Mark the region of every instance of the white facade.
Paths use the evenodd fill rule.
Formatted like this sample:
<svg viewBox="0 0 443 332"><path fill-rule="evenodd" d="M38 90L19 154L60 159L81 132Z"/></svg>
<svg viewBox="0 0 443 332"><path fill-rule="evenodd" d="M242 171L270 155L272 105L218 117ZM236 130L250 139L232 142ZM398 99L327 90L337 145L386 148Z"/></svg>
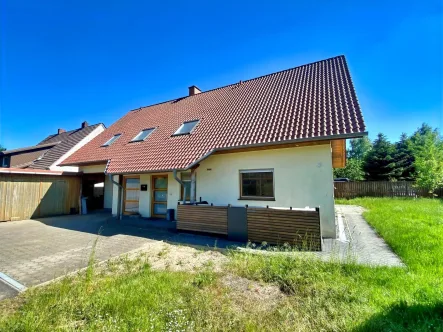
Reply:
<svg viewBox="0 0 443 332"><path fill-rule="evenodd" d="M258 206L306 208L320 207L320 214L322 229L322 237L336 237L334 202L333 175L331 146L329 144L321 145L257 151L214 155L202 162L197 170L197 198L202 197L202 199L215 204L224 204ZM255 169L274 169L274 201L240 200L240 170L252 170Z"/></svg>
<svg viewBox="0 0 443 332"><path fill-rule="evenodd" d="M322 145L232 153L213 155L202 161L197 169L196 196L198 201L200 197L205 201L219 205L243 206L247 204L251 206L259 206L304 208L308 207L312 208L320 207L320 213L323 237L330 237L335 238L336 234L334 206L334 196L331 144ZM258 169L272 169L274 176L274 200L240 200L240 170L255 170ZM139 213L144 217L151 217L151 211L152 187L151 174L140 174L140 185L146 184L149 190L140 192L139 205ZM168 178L167 209L176 209L180 196L181 186L174 178L172 173L167 173ZM112 211L115 216L118 210L118 187L114 184L113 193ZM93 170L95 166L90 166L89 171ZM113 176L116 181L118 176Z"/></svg>
<svg viewBox="0 0 443 332"><path fill-rule="evenodd" d="M73 147L66 153L62 156L49 167L50 170L58 171L73 172L79 172L79 167L73 166L57 166L71 155L89 142L94 138L104 131L105 127L101 124L95 128L90 134L85 137Z"/></svg>

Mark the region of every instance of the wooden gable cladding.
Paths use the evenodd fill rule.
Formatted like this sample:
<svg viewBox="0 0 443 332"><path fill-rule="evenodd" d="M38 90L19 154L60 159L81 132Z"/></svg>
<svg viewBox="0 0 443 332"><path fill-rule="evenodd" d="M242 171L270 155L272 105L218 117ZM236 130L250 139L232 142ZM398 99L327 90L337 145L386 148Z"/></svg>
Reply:
<svg viewBox="0 0 443 332"><path fill-rule="evenodd" d="M346 142L345 138L340 140L332 140L331 142L332 154L332 162L333 168L344 168L346 165Z"/></svg>

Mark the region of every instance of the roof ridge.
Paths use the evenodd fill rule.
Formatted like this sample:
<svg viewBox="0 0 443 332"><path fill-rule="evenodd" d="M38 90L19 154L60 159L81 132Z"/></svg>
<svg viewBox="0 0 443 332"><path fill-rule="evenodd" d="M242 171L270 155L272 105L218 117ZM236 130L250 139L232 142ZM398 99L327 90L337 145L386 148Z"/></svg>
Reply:
<svg viewBox="0 0 443 332"><path fill-rule="evenodd" d="M325 59L315 61L305 64L289 68L275 72L263 75L242 81L241 82L243 83L252 81L273 75L300 68L313 65L319 63L329 61L333 59L342 58L346 61L346 56L342 54L336 56ZM169 100L148 105L133 109L127 113L138 111L144 108L146 108L182 99L201 95L210 92L230 87L239 84L239 82L235 82L237 83L233 83L201 92L192 96L186 96L175 98Z"/></svg>

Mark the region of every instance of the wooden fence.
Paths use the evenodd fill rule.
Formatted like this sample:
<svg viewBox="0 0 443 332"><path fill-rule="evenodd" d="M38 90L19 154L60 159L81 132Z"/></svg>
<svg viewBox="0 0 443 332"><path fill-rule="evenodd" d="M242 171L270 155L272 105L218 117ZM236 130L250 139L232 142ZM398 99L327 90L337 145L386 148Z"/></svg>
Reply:
<svg viewBox="0 0 443 332"><path fill-rule="evenodd" d="M286 243L311 250L321 250L321 236L320 215L318 209L308 210L287 210L268 208L247 208L247 218L248 238L251 242L275 244L282 245Z"/></svg>
<svg viewBox="0 0 443 332"><path fill-rule="evenodd" d="M415 187L414 182L406 181L388 182L390 181L370 181L366 182L334 182L334 194L335 198L351 198L367 196L378 197L430 197L429 190ZM440 188L433 193L439 197L443 197L443 188Z"/></svg>
<svg viewBox="0 0 443 332"><path fill-rule="evenodd" d="M195 231L227 235L228 223L227 218L228 210L227 206L192 205L191 205L177 205L177 229L184 230Z"/></svg>
<svg viewBox="0 0 443 332"><path fill-rule="evenodd" d="M177 205L177 229L181 230L228 235L229 238L243 228L235 226L244 225L243 238L252 242L282 245L286 243L311 250L321 250L321 237L320 214L319 209L302 210L282 209L258 207L241 207L221 206L199 205ZM233 209L239 209L243 209L243 213L233 213Z"/></svg>
<svg viewBox="0 0 443 332"><path fill-rule="evenodd" d="M81 178L74 176L40 175L18 174L0 174L0 221L20 220L47 216L68 214L79 209L79 201L81 182Z"/></svg>

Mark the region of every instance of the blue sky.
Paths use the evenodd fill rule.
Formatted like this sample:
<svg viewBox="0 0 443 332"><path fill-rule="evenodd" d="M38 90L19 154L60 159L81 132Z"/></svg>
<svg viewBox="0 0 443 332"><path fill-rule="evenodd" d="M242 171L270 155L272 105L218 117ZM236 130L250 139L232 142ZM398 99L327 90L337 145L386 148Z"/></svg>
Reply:
<svg viewBox="0 0 443 332"><path fill-rule="evenodd" d="M10 149L35 144L59 128L75 129L85 120L91 123L103 122L107 127L131 109L187 95L187 86L194 85L206 90L341 54L346 55L371 139L380 131L395 141L402 132L412 133L423 121L437 128L443 126L443 13L441 1L232 1L175 1L42 1L0 0L0 50L0 143Z"/></svg>

